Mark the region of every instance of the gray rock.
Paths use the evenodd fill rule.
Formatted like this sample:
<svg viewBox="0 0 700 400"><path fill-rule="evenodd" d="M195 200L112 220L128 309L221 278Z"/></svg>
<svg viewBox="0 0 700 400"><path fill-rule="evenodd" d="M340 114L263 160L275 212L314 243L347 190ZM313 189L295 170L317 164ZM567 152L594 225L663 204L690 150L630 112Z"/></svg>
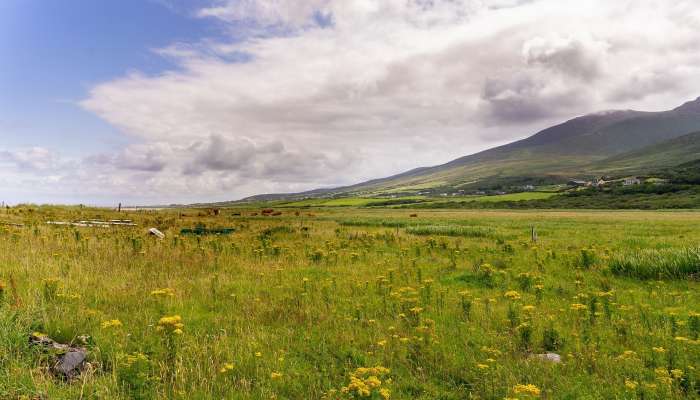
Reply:
<svg viewBox="0 0 700 400"><path fill-rule="evenodd" d="M546 352L548 353L534 355L534 357L541 360L548 361L555 363L561 363L561 357L558 353Z"/></svg>
<svg viewBox="0 0 700 400"><path fill-rule="evenodd" d="M57 363L54 365L53 370L56 374L68 379L72 379L78 376L82 370L88 353L82 349L72 348L66 353L58 357Z"/></svg>
<svg viewBox="0 0 700 400"><path fill-rule="evenodd" d="M58 343L46 335L32 334L29 339L30 344L40 346L45 349L51 354L57 354L52 370L56 375L69 380L78 376L82 371L85 365L85 360L87 356L87 350L79 347L75 347L65 344Z"/></svg>

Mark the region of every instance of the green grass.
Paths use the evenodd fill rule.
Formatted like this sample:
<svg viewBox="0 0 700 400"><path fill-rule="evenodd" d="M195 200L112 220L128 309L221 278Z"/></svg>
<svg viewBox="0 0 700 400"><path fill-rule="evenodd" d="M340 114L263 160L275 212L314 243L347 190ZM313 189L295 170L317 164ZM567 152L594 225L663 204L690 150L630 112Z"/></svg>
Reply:
<svg viewBox="0 0 700 400"><path fill-rule="evenodd" d="M424 198L421 196L403 196L405 197L387 198L374 198L352 197L329 199L309 199L291 202L281 203L277 204L278 207L357 207L370 206L373 204L377 204L384 203L388 201L413 200L420 200Z"/></svg>
<svg viewBox="0 0 700 400"><path fill-rule="evenodd" d="M473 237L477 237L481 238L488 237L494 237L495 233L494 229L486 227L474 226L437 225L428 225L426 226L412 226L407 228L406 232L414 235L429 236L433 235L438 236L450 236Z"/></svg>
<svg viewBox="0 0 700 400"><path fill-rule="evenodd" d="M700 278L700 248L663 249L659 250L651 249L647 249L614 257L610 263L610 269L614 274L642 279L677 279Z"/></svg>
<svg viewBox="0 0 700 400"><path fill-rule="evenodd" d="M389 220L372 218L374 219L360 218L356 218L354 219L347 219L339 220L338 224L342 226L365 227L386 227L397 228L395 227L403 228L412 223L402 220L395 220L391 219Z"/></svg>
<svg viewBox="0 0 700 400"><path fill-rule="evenodd" d="M686 277L651 281L613 273L609 264L616 256L657 249L664 256L678 249L695 249L700 239L700 213L684 212L471 211L429 210L415 210L330 207L307 210L287 209L277 217L260 217L260 209L223 210L218 217L193 209L117 213L102 209L27 206L0 210L1 222L23 223L26 227L0 226L0 399L360 399L380 400L379 389L391 390L390 399L530 399L519 385L534 385L545 399L700 399L700 349L699 332L700 282ZM38 330L61 342L85 345L91 366L74 382L65 382L51 375L52 356L29 345L28 336ZM104 229L46 225L45 220L132 218L139 226ZM210 228L236 227L231 235L179 236L180 229L200 225ZM353 377L368 383L373 374L382 382L366 398L348 387ZM562 364L552 364L535 358L548 350L562 355ZM485 235L449 236L454 232L473 232L486 227L499 237ZM167 235L163 241L147 235L149 227L157 227ZM428 236L410 234L410 230L429 228ZM537 227L538 242L531 242L531 226ZM174 316L181 316L181 334L176 328Z"/></svg>
<svg viewBox="0 0 700 400"><path fill-rule="evenodd" d="M514 201L539 200L543 199L547 199L558 195L558 193L550 192L524 192L520 193L515 193L500 195L488 196L484 196L473 198L474 201L481 202L491 202Z"/></svg>

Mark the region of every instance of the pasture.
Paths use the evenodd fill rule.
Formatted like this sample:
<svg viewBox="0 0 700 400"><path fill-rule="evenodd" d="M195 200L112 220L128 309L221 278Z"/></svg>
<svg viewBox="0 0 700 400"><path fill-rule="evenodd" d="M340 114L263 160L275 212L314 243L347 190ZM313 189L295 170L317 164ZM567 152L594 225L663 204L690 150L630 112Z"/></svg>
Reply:
<svg viewBox="0 0 700 400"><path fill-rule="evenodd" d="M347 208L283 209L281 215L260 215L260 209L222 209L219 215L196 209L116 212L101 209L23 206L0 211L0 399L140 399L163 398L198 399L599 399L676 399L700 397L700 212L487 211L425 211ZM87 349L87 363L79 375L68 381L51 371L57 355L29 343L32 334ZM83 227L46 225L47 220L131 219L139 226ZM236 228L227 235L180 234L182 228ZM154 226L167 235L161 240L146 232Z"/></svg>

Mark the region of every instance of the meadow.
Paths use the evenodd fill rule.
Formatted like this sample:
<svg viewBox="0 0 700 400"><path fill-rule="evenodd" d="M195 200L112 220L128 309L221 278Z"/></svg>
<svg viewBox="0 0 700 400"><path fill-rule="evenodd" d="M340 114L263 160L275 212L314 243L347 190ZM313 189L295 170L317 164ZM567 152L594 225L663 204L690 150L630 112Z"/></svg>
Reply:
<svg viewBox="0 0 700 400"><path fill-rule="evenodd" d="M0 210L0 399L473 399L700 399L700 212L427 210L339 208L281 210L281 214L252 209L222 209L218 215L204 209L117 212L91 208L23 206ZM28 342L32 335L88 349L87 364L78 377L68 381L54 375L51 367L56 355ZM46 225L46 220L131 219L138 225L105 228ZM230 235L181 234L181 228L236 228ZM167 235L161 240L146 233L153 226Z"/></svg>

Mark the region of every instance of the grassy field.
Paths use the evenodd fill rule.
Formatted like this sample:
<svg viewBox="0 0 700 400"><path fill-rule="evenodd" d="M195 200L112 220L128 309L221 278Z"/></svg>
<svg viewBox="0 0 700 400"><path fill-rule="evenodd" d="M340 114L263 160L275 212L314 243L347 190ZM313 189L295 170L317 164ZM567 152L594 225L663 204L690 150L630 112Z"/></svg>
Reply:
<svg viewBox="0 0 700 400"><path fill-rule="evenodd" d="M356 207L369 206L374 204L387 202L391 198L373 198L351 197L346 198L328 199L311 199L279 204L283 207ZM397 199L404 200L422 200L423 196L404 196Z"/></svg>
<svg viewBox="0 0 700 400"><path fill-rule="evenodd" d="M50 207L21 207L0 211L0 399L130 399L134 398L227 399L534 399L700 399L700 282L698 212L480 211L417 211L389 209L328 208L320 210L283 210L280 216L260 216L260 210L222 210L218 217L199 209L117 213L105 210ZM89 365L72 382L56 378L50 370L55 356L29 344L32 333L87 348ZM47 220L84 220L132 218L138 227L93 228L46 225ZM180 229L200 226L237 229L232 235L180 235ZM150 226L166 233L164 241L147 235ZM561 355L560 364L542 358L545 352ZM532 227L536 227L537 241L532 241Z"/></svg>
<svg viewBox="0 0 700 400"><path fill-rule="evenodd" d="M534 200L547 199L554 196L558 195L558 193L550 192L523 192L521 193L514 193L501 195L487 196L483 196L475 198L474 197L474 201L483 202L492 202L511 201Z"/></svg>

